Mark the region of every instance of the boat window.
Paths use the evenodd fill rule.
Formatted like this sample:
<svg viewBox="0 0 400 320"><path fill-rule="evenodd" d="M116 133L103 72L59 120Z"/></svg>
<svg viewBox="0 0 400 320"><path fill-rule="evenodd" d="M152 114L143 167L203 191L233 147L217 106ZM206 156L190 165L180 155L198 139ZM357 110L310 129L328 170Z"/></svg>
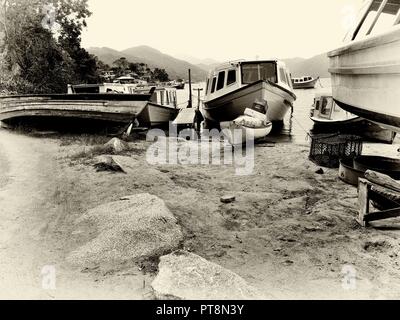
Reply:
<svg viewBox="0 0 400 320"><path fill-rule="evenodd" d="M236 70L234 69L235 70L230 70L228 71L227 82L227 86L231 85L232 84L236 83Z"/></svg>
<svg viewBox="0 0 400 320"><path fill-rule="evenodd" d="M287 81L285 71L283 68L279 68L280 81L281 81L287 84Z"/></svg>
<svg viewBox="0 0 400 320"><path fill-rule="evenodd" d="M390 29L395 23L396 18L398 11L399 13L400 5L400 0L389 0L383 8L381 13L376 23L373 27L370 34L375 35L373 34L378 34L386 31Z"/></svg>
<svg viewBox="0 0 400 320"><path fill-rule="evenodd" d="M321 109L321 115L325 116L330 117L332 108L332 101L325 97L322 98Z"/></svg>
<svg viewBox="0 0 400 320"><path fill-rule="evenodd" d="M206 88L205 92L207 93L209 88L209 83L210 79L208 77L206 84Z"/></svg>
<svg viewBox="0 0 400 320"><path fill-rule="evenodd" d="M318 99L316 99L315 110L318 111L320 107L320 100Z"/></svg>
<svg viewBox="0 0 400 320"><path fill-rule="evenodd" d="M276 62L254 62L252 63L243 63L241 67L242 69L242 84L250 84L260 80L264 80L269 81L276 83L277 82L276 67Z"/></svg>
<svg viewBox="0 0 400 320"><path fill-rule="evenodd" d="M377 34L389 29L389 28L395 24L396 16L399 11L400 7L400 0L374 0L366 12L360 24L356 30L353 36L353 40L358 40L368 35L373 34Z"/></svg>
<svg viewBox="0 0 400 320"><path fill-rule="evenodd" d="M222 89L224 87L225 81L225 71L221 71L223 72L219 72L217 86L217 91Z"/></svg>
<svg viewBox="0 0 400 320"><path fill-rule="evenodd" d="M216 79L218 78L214 77L212 83L211 89L211 93L214 93L215 92L216 84Z"/></svg>

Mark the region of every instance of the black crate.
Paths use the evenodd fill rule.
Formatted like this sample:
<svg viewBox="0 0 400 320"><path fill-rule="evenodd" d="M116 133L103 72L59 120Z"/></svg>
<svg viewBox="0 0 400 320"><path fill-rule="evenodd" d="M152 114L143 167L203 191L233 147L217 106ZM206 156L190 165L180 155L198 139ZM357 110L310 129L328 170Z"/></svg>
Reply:
<svg viewBox="0 0 400 320"><path fill-rule="evenodd" d="M361 137L354 135L336 133L334 134L319 134L311 135L311 145L309 159L318 165L329 168L338 168L340 159L350 159L360 155L362 152L363 142Z"/></svg>

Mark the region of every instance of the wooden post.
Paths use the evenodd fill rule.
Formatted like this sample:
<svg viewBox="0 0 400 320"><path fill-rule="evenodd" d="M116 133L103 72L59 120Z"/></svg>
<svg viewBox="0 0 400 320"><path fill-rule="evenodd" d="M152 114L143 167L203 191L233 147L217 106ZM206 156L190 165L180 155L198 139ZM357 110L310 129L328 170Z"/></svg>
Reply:
<svg viewBox="0 0 400 320"><path fill-rule="evenodd" d="M369 187L370 189L368 182L364 179L359 179L359 215L357 219L356 219L359 224L363 227L367 227L367 223L365 220L365 216L368 214L369 210Z"/></svg>
<svg viewBox="0 0 400 320"><path fill-rule="evenodd" d="M192 108L192 91L191 76L191 71L189 68L188 72L189 78L189 101L188 108Z"/></svg>

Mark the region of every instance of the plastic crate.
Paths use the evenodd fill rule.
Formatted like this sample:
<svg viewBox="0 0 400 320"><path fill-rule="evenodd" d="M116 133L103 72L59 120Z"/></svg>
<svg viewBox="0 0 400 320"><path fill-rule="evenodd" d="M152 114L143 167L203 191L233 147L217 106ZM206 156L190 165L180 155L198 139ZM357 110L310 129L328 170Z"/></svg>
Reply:
<svg viewBox="0 0 400 320"><path fill-rule="evenodd" d="M351 159L362 154L363 142L361 137L354 135L336 133L334 134L321 134L311 135L311 143L309 159L320 166L330 168L339 168L341 158L342 159Z"/></svg>

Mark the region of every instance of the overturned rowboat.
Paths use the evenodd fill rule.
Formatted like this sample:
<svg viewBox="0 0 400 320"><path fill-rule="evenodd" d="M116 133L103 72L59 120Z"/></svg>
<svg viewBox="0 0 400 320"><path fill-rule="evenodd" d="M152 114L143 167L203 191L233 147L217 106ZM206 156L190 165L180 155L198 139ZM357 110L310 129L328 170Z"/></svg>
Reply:
<svg viewBox="0 0 400 320"><path fill-rule="evenodd" d="M75 118L101 120L122 123L130 123L143 111L151 97L151 93L141 94L86 94L66 94L32 95L8 96L0 97L0 121L6 122L13 119L42 117L51 118Z"/></svg>

